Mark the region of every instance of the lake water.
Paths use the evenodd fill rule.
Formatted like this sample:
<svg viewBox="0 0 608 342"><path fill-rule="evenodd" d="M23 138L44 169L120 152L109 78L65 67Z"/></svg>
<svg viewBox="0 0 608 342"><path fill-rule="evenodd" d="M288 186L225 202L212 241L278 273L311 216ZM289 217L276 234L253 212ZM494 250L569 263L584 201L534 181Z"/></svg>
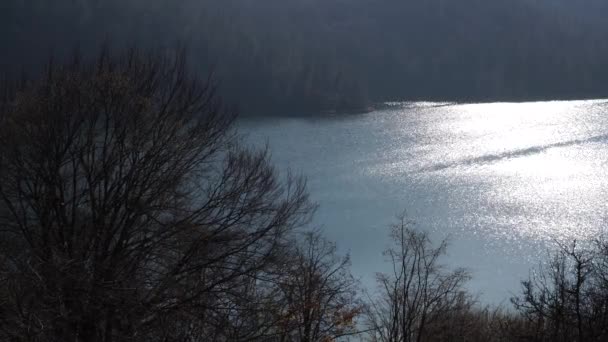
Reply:
<svg viewBox="0 0 608 342"><path fill-rule="evenodd" d="M338 243L340 249L351 254L353 272L365 286L373 286L375 272L389 270L381 252L388 246L388 225L404 210L417 227L430 232L434 239L450 237L451 245L445 263L467 267L473 275L470 287L484 302L501 303L519 291L519 282L544 258L555 241L593 238L602 232L608 211L608 100L519 103L461 104L437 103L393 103L386 109L362 115L315 118L272 118L240 121L239 126L249 142L258 145L268 143L275 163L282 169L289 168L307 176L312 197L320 206L314 223L323 227L328 237Z"/></svg>

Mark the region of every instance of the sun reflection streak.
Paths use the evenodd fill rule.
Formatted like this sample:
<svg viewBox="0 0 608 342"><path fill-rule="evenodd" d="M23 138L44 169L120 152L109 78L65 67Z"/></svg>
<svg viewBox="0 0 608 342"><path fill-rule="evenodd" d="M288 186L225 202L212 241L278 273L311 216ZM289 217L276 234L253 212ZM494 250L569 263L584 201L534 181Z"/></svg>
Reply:
<svg viewBox="0 0 608 342"><path fill-rule="evenodd" d="M437 196L445 197L454 212L445 215L455 215L449 220L465 229L491 235L502 241L585 239L598 234L607 216L606 207L600 205L608 187L604 174L608 161L608 126L602 101L557 101L552 102L471 104L450 106L439 111L427 105L417 113L423 117L417 121L416 132L405 131L408 136L414 134L423 138L415 143L396 148L386 156L386 162L370 171L390 177L402 177L404 181L415 182L428 189L437 188ZM589 111L595 105L599 110ZM407 131L413 127L402 126Z"/></svg>

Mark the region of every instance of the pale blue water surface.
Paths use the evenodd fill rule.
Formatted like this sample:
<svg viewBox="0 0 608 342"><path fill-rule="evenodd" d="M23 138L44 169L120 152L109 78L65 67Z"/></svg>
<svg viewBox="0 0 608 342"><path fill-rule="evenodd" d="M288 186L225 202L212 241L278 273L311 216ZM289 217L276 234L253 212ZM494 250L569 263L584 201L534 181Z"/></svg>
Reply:
<svg viewBox="0 0 608 342"><path fill-rule="evenodd" d="M282 169L288 168L306 175L312 197L320 206L314 223L323 227L327 236L338 243L341 251L350 252L353 271L365 286L373 286L374 273L389 270L381 253L389 245L388 226L403 209L420 229L428 230L436 240L450 236L452 243L444 262L468 268L474 277L469 286L485 302L501 303L519 290L519 283L547 254L547 249L557 240L593 238L602 232L608 209L608 100L520 103L462 104L436 103L392 103L385 109L361 115L309 118L242 119L238 126L248 142L260 146L268 143L275 163Z"/></svg>

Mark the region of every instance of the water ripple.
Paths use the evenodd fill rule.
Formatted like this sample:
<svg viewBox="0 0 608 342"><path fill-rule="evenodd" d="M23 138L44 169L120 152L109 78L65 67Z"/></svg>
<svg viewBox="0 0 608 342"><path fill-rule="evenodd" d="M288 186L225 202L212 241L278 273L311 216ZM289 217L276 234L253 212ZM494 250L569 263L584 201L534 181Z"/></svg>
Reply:
<svg viewBox="0 0 608 342"><path fill-rule="evenodd" d="M604 134L582 139L575 139L566 141L531 147L494 154L487 154L482 156L443 163L439 163L426 167L421 168L416 171L418 173L435 172L459 167L486 164L497 162L502 160L528 156L542 153L550 149L566 147L591 143L603 142L608 140L608 134Z"/></svg>

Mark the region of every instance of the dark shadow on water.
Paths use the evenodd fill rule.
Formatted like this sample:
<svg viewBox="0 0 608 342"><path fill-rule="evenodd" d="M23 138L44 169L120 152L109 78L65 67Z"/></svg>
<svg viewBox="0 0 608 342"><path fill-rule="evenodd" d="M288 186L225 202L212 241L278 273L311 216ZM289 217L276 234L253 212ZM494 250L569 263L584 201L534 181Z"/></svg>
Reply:
<svg viewBox="0 0 608 342"><path fill-rule="evenodd" d="M527 148L494 154L489 154L478 157L466 159L445 163L440 163L427 167L419 169L416 173L433 172L464 166L468 166L493 163L503 160L527 156L541 153L553 148L559 148L585 144L590 143L603 142L608 140L608 134L604 134L583 139L577 139L539 146L535 146Z"/></svg>
<svg viewBox="0 0 608 342"><path fill-rule="evenodd" d="M425 109L447 107L459 105L461 103L455 102L440 102L434 103L430 102L426 103L422 102L400 102L396 103L387 103L376 105L376 109L389 110L414 109Z"/></svg>

